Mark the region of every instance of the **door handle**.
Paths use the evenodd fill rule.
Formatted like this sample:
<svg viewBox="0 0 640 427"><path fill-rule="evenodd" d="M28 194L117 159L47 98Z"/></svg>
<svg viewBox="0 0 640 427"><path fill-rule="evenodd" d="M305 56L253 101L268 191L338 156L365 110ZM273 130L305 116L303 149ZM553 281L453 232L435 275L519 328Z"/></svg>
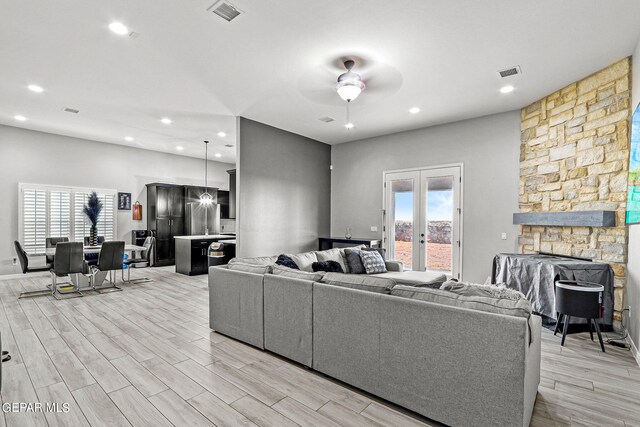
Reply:
<svg viewBox="0 0 640 427"><path fill-rule="evenodd" d="M420 240L420 243L423 244L426 242L424 240Z"/></svg>

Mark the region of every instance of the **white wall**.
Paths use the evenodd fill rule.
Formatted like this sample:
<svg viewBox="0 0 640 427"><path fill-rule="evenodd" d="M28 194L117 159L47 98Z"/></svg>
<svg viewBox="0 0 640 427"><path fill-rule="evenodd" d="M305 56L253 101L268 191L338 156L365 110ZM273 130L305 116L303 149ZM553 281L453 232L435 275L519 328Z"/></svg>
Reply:
<svg viewBox="0 0 640 427"><path fill-rule="evenodd" d="M512 214L518 210L520 131L520 111L506 113L336 145L332 147L331 235L344 236L346 226L351 226L353 237L372 238L381 237L381 232L370 232L370 226L376 226L382 231L382 181L383 171L456 163L464 163L463 279L483 283L491 271L491 262L494 255L500 252L515 252L517 248L517 226L512 225ZM500 235L504 231L508 236L508 240L501 240Z"/></svg>
<svg viewBox="0 0 640 427"><path fill-rule="evenodd" d="M10 265L15 254L13 241L18 239L18 182L114 189L118 191L132 193L132 202L139 201L143 206L143 221L132 221L132 211L117 211L117 230L119 239L130 241L130 230L135 229L146 229L146 215L147 209L145 184L155 182L202 185L204 176L203 160L128 147L5 126L0 125L0 219L0 274L18 273L19 269ZM228 189L228 175L225 170L236 167L231 164L209 161L209 186Z"/></svg>
<svg viewBox="0 0 640 427"><path fill-rule="evenodd" d="M640 348L640 241L640 224L629 225L628 267L628 275L626 299L625 306L631 306L628 329L632 340L636 348ZM632 111L634 111L640 102L640 40L634 52L632 60ZM640 355L637 355L637 360L640 360Z"/></svg>
<svg viewBox="0 0 640 427"><path fill-rule="evenodd" d="M321 142L244 118L239 118L239 150L237 176L238 190L238 257L268 256L284 253L296 253L317 249L319 235L325 235L329 232L331 179L329 170L331 147Z"/></svg>

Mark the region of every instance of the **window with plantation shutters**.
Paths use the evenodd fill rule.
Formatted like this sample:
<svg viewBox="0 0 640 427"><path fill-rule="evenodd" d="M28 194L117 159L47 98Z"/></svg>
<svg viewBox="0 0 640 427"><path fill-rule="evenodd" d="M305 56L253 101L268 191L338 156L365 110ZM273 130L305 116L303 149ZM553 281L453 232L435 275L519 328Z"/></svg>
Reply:
<svg viewBox="0 0 640 427"><path fill-rule="evenodd" d="M45 240L47 236L47 211L46 206L47 192L33 188L26 188L21 190L22 214L22 241L23 247L26 252L31 254L44 251L45 246Z"/></svg>
<svg viewBox="0 0 640 427"><path fill-rule="evenodd" d="M45 241L47 237L67 237L72 241L84 242L84 236L89 236L90 226L83 211L83 208L92 189L63 187L34 184L21 184L19 185L20 197L20 214L19 218L20 236L25 251L29 254L43 254L45 249ZM104 236L106 240L113 240L117 237L115 208L116 190L95 190L103 204L103 208L98 221L98 236Z"/></svg>

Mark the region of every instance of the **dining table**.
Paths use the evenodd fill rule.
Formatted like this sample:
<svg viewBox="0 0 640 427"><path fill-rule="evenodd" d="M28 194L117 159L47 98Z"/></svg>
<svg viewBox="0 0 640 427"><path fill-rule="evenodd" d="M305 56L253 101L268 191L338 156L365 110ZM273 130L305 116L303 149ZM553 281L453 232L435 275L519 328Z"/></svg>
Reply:
<svg viewBox="0 0 640 427"><path fill-rule="evenodd" d="M71 275L71 282L81 288L90 285L89 277L81 274L76 275ZM143 246L129 244L125 244L124 252L132 253L141 252L147 249ZM94 277L95 285L99 285L103 283L109 271L97 271ZM84 246L83 251L85 255L90 254L99 254L101 250L101 245L95 246ZM46 248L44 252L33 254L38 255L55 257L56 247L51 248Z"/></svg>

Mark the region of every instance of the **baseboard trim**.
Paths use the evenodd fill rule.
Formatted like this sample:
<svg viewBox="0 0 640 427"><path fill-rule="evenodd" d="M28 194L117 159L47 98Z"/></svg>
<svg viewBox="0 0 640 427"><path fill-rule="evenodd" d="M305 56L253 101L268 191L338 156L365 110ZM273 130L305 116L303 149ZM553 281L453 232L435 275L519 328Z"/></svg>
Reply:
<svg viewBox="0 0 640 427"><path fill-rule="evenodd" d="M631 338L632 337L627 337L627 342L629 343L632 355L633 355L635 360L639 367L640 365L640 352Z"/></svg>

